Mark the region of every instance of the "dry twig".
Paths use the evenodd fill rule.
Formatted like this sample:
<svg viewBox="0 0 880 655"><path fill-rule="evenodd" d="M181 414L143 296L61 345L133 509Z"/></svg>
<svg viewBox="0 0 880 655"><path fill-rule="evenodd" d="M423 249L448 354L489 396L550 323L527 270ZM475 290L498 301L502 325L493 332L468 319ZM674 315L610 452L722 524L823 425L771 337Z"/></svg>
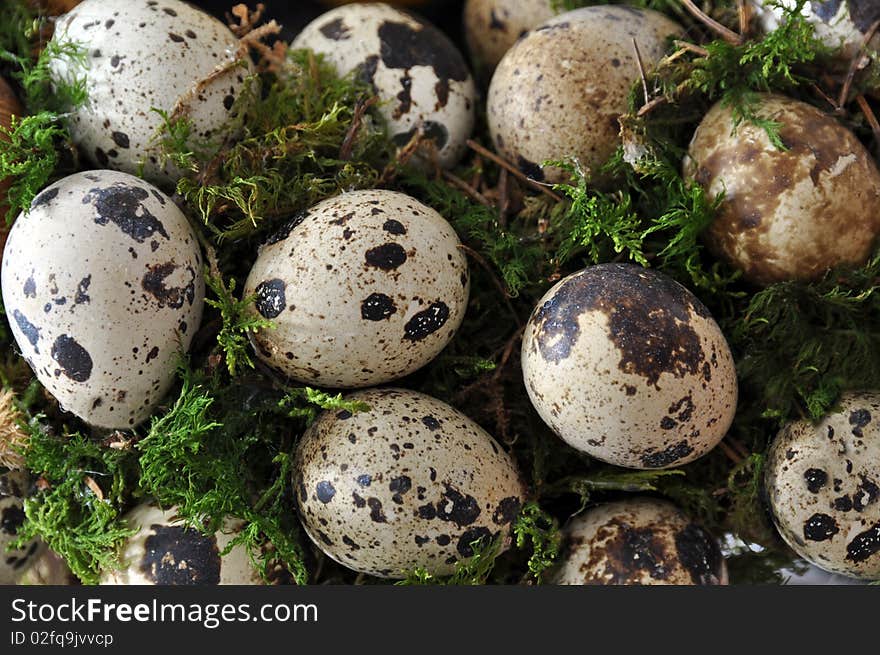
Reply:
<svg viewBox="0 0 880 655"><path fill-rule="evenodd" d="M693 0L681 0L684 7L696 18L726 41L734 45L741 45L744 39L738 34L713 19L697 7Z"/></svg>
<svg viewBox="0 0 880 655"><path fill-rule="evenodd" d="M551 190L547 185L532 179L523 173L516 167L504 159L473 140L469 139L466 144L472 149L484 157L491 160L501 167L506 169L516 177L533 188L542 192L558 202L562 200L560 196Z"/></svg>

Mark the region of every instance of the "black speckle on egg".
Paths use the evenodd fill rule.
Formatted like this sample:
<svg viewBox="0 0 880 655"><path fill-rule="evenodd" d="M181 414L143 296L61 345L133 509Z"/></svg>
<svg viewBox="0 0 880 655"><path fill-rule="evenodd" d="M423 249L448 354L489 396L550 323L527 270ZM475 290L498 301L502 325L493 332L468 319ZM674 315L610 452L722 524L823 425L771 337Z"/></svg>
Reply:
<svg viewBox="0 0 880 655"><path fill-rule="evenodd" d="M285 308L286 304L285 292L286 286L285 282L277 278L261 282L256 288L256 296L255 304L258 312L264 317L268 319L277 318Z"/></svg>
<svg viewBox="0 0 880 655"><path fill-rule="evenodd" d="M804 538L813 541L825 541L833 538L840 530L838 525L834 518L824 513L816 513L809 518L804 524L803 529Z"/></svg>
<svg viewBox="0 0 880 655"><path fill-rule="evenodd" d="M405 339L411 341L418 341L423 339L443 327L449 317L449 310L446 304L442 302L434 302L427 309L417 313L404 325Z"/></svg>
<svg viewBox="0 0 880 655"><path fill-rule="evenodd" d="M363 319L373 321L379 321L387 319L396 312L396 306L392 299L387 295L380 293L372 293L361 303L361 315Z"/></svg>
<svg viewBox="0 0 880 655"><path fill-rule="evenodd" d="M408 232L402 223L394 219L389 219L384 222L383 226L383 230L391 234L398 235L404 235ZM375 210L378 208L374 208L374 212Z"/></svg>
<svg viewBox="0 0 880 655"><path fill-rule="evenodd" d="M152 534L145 539L145 552L140 568L146 577L158 585L217 585L220 581L221 560L215 537L203 535L193 528L174 526L165 526L154 524L151 528Z"/></svg>
<svg viewBox="0 0 880 655"><path fill-rule="evenodd" d="M141 187L117 183L105 188L92 188L83 199L84 204L93 203L97 214L94 222L102 226L112 223L140 244L158 233L166 239L170 238L163 225L142 202L149 197L148 191Z"/></svg>
<svg viewBox="0 0 880 655"><path fill-rule="evenodd" d="M316 486L316 494L319 501L325 504L329 503L335 495L336 491L332 483L328 481L321 481Z"/></svg>
<svg viewBox="0 0 880 655"><path fill-rule="evenodd" d="M56 339L51 350L51 356L59 365L63 373L69 378L77 382L85 382L91 376L93 365L92 359L88 351L79 344L73 337L63 334Z"/></svg>
<svg viewBox="0 0 880 655"><path fill-rule="evenodd" d="M365 254L365 260L368 265L374 267L387 271L396 269L406 262L407 258L406 252L402 246L396 243L389 243L369 249Z"/></svg>
<svg viewBox="0 0 880 655"><path fill-rule="evenodd" d="M40 338L40 329L29 321L22 312L17 309L13 310L13 317L22 333L34 349L35 353L39 354L38 342Z"/></svg>

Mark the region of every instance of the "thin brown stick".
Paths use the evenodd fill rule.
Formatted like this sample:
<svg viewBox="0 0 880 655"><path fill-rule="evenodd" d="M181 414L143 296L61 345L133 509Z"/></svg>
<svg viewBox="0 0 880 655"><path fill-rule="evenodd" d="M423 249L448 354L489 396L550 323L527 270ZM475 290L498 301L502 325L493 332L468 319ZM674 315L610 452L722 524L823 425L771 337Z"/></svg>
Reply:
<svg viewBox="0 0 880 655"><path fill-rule="evenodd" d="M506 169L502 168L499 177L499 182L497 187L499 216L499 225L505 230L507 226L507 220L510 207L509 189L508 186L509 173Z"/></svg>
<svg viewBox="0 0 880 655"><path fill-rule="evenodd" d="M522 338L524 331L524 326L520 326L509 340L505 346L500 360L493 375L493 377L496 381L500 379L505 367L510 359L511 356L516 345Z"/></svg>
<svg viewBox="0 0 880 655"><path fill-rule="evenodd" d="M857 104L871 127L875 141L875 151L880 149L880 123L865 97L861 94L856 96Z"/></svg>
<svg viewBox="0 0 880 655"><path fill-rule="evenodd" d="M828 103L833 109L838 110L838 106L835 100L828 95L819 85L815 83L811 83L811 87L813 91Z"/></svg>
<svg viewBox="0 0 880 655"><path fill-rule="evenodd" d="M698 45L685 41L679 40L675 40L674 45L681 50L691 52L704 57L709 55L708 50ZM673 57L679 53L675 53L669 57Z"/></svg>
<svg viewBox="0 0 880 655"><path fill-rule="evenodd" d="M523 324L511 302L509 294L505 286L498 277L495 271L480 253L463 244L459 244L459 248L474 260L482 268L489 274L494 284L501 294L509 311L515 319L518 326L522 326Z"/></svg>
<svg viewBox="0 0 880 655"><path fill-rule="evenodd" d="M738 34L716 21L699 9L692 0L681 0L684 6L694 17L720 36L726 41L734 45L741 45L744 39Z"/></svg>
<svg viewBox="0 0 880 655"><path fill-rule="evenodd" d="M742 462L744 458L742 457L726 443L722 440L719 444L719 447L726 456L732 461L736 464L738 464Z"/></svg>
<svg viewBox="0 0 880 655"><path fill-rule="evenodd" d="M737 5L739 24L739 30L740 34L743 39L747 38L750 30L751 10L751 6L744 0L737 0Z"/></svg>
<svg viewBox="0 0 880 655"><path fill-rule="evenodd" d="M448 171L444 170L441 171L442 177L455 187L462 191L473 200L488 207L492 207L492 203L477 190L465 181Z"/></svg>
<svg viewBox="0 0 880 655"><path fill-rule="evenodd" d="M563 199L544 184L530 178L513 165L473 140L469 139L466 144L476 152L500 166L506 169L517 178L537 190L554 199L555 201L559 202Z"/></svg>
<svg viewBox="0 0 880 655"><path fill-rule="evenodd" d="M639 71L644 97L645 104L650 103L650 95L648 89L647 78L642 58L636 39L632 37L632 43L634 50L637 64Z"/></svg>
<svg viewBox="0 0 880 655"><path fill-rule="evenodd" d="M355 106L351 124L349 129L340 148L339 157L342 161L347 161L351 159L355 139L362 125L364 115L369 108L378 102L378 96L373 96L365 101L359 100Z"/></svg>
<svg viewBox="0 0 880 655"><path fill-rule="evenodd" d="M863 38L859 49L851 61L850 66L838 99L838 108L842 108L846 103L855 76L859 69L859 65L862 60L865 50L868 44L873 38L880 26L880 19L877 19L868 29Z"/></svg>

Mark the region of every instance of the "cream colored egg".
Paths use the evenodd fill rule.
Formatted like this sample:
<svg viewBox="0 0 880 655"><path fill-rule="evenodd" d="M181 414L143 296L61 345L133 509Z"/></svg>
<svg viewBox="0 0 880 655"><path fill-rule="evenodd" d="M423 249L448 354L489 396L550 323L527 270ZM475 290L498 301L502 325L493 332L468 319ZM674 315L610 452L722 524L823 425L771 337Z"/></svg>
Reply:
<svg viewBox="0 0 880 655"><path fill-rule="evenodd" d="M122 567L118 570L108 570L103 573L100 584L115 585L249 585L262 584L262 579L252 564L246 548L243 544L236 545L228 554L220 555L246 525L242 521L230 519L226 521L222 529L212 535L206 535L194 528L185 526L175 515L175 508L164 510L152 503L146 503L137 507L126 515L127 526L138 531L124 544L121 557Z"/></svg>
<svg viewBox="0 0 880 655"><path fill-rule="evenodd" d="M349 388L377 385L407 375L431 361L447 344L463 321L469 294L468 266L455 231L437 212L406 195L393 191L375 190L346 193L322 202L297 216L263 246L247 280L244 296L256 296L252 311L273 322L275 328L259 330L252 338L260 359L296 381L323 386Z"/></svg>
<svg viewBox="0 0 880 655"><path fill-rule="evenodd" d="M734 417L738 389L733 359L723 334L703 304L685 288L661 273L628 264L606 264L589 267L560 281L542 298L526 326L522 348L524 382L534 407L552 430L570 445L596 458L615 465L640 469L666 468L686 464L709 452L725 435Z"/></svg>
<svg viewBox="0 0 880 655"><path fill-rule="evenodd" d="M85 0L56 23L53 40L60 46L73 43L85 47L85 62L81 65L66 58L55 59L52 63L53 76L60 80L85 79L88 102L70 113L69 122L72 137L94 164L139 175L142 167L144 176L167 187L181 175L181 171L161 161L159 144L156 137L164 121L152 108L189 118L195 140L221 140L235 112L234 104L250 72L249 60L231 31L217 19L181 0Z"/></svg>
<svg viewBox="0 0 880 655"><path fill-rule="evenodd" d="M472 58L477 66L490 74L514 43L527 32L556 15L552 0L467 0L464 9L464 22L466 42Z"/></svg>
<svg viewBox="0 0 880 655"><path fill-rule="evenodd" d="M820 422L796 421L782 429L771 446L766 463L765 484L774 521L782 537L801 557L830 572L870 580L880 579L880 393L872 391L845 394L837 408Z"/></svg>
<svg viewBox="0 0 880 655"><path fill-rule="evenodd" d="M8 549L9 545L18 538L18 532L25 520L24 501L28 494L30 483L28 474L23 471L8 471L0 474L0 585L15 585L41 556L44 550L41 540L33 539L26 543L22 548Z"/></svg>
<svg viewBox="0 0 880 655"><path fill-rule="evenodd" d="M735 130L732 109L717 103L700 123L692 139L684 166L685 175L705 187L711 196L724 192L724 202L704 238L712 251L743 272L745 279L763 285L786 280L810 280L843 263L860 264L866 260L880 231L880 172L869 152L851 132L831 117L811 105L779 95L764 95L756 110L760 117L779 124L779 136L786 149L776 148L763 128L743 121Z"/></svg>
<svg viewBox="0 0 880 655"><path fill-rule="evenodd" d="M497 151L534 179L555 182L567 181L567 174L554 167L541 168L543 161L575 159L595 173L608 160L620 143L618 117L627 111L627 98L632 85L640 76L633 40L637 43L643 64L647 69L661 59L666 50L667 38L681 34L681 26L657 12L624 6L593 6L564 13L536 27L511 48L497 67L488 93L487 116L491 135Z"/></svg>
<svg viewBox="0 0 880 655"><path fill-rule="evenodd" d="M66 410L97 427L123 429L133 427L146 419L171 387L180 355L186 351L202 317L204 290L201 256L197 238L185 217L172 200L146 181L117 171L95 170L67 176L43 190L13 225L5 247L2 264L2 294L11 329L20 350L41 383Z"/></svg>
<svg viewBox="0 0 880 655"><path fill-rule="evenodd" d="M651 498L635 498L598 506L573 519L564 530L565 548L562 561L551 580L555 583L569 585L726 585L728 580L726 564L718 544L712 536L671 503Z"/></svg>
<svg viewBox="0 0 880 655"><path fill-rule="evenodd" d="M524 501L524 489L513 461L484 430L457 410L427 395L400 389L374 389L351 394L346 400L365 402L369 410L353 414L347 411L324 412L305 434L298 446L294 467L294 483L298 497L300 519L313 542L332 559L356 571L387 578L401 578L418 567L436 576L454 572L457 563L474 555L472 546L477 540L500 538L502 550L508 546L510 529Z"/></svg>
<svg viewBox="0 0 880 655"><path fill-rule="evenodd" d="M358 76L372 84L382 102L380 108L387 123L391 139L400 147L405 146L419 129L434 142L438 163L445 168L455 165L463 155L474 125L477 93L475 85L464 59L451 41L436 28L410 14L381 3L346 5L321 15L306 27L292 43L292 48L307 48L324 55L342 75L355 71Z"/></svg>

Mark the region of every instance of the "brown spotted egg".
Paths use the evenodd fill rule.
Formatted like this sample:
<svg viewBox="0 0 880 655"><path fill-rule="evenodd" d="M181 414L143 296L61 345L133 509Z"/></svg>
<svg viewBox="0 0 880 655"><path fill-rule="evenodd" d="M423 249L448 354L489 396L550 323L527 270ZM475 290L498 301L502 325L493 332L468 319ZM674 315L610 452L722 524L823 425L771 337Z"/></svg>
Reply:
<svg viewBox="0 0 880 655"><path fill-rule="evenodd" d="M374 389L351 394L346 400L364 402L370 409L353 414L348 411L325 411L305 433L297 449L293 473L301 520L312 541L331 558L353 570L387 578L401 578L419 566L435 576L453 573L456 563L473 556L473 544L479 540L500 538L502 550L507 547L512 523L518 516L525 492L513 461L486 432L460 412L432 397L401 389Z"/></svg>
<svg viewBox="0 0 880 655"><path fill-rule="evenodd" d="M292 219L263 246L246 282L245 296L255 296L253 311L273 322L273 328L260 330L251 337L260 359L296 381L323 386L349 388L377 385L407 375L431 361L447 345L464 318L469 292L468 266L455 231L436 211L401 193L382 190L349 192L322 202Z"/></svg>
<svg viewBox="0 0 880 655"><path fill-rule="evenodd" d="M524 382L535 409L556 434L572 446L596 458L615 465L640 469L664 468L686 464L709 452L725 435L734 417L738 390L733 358L722 332L703 304L681 285L661 273L628 264L593 265L560 281L542 298L526 326L522 348Z"/></svg>
<svg viewBox="0 0 880 655"><path fill-rule="evenodd" d="M469 51L477 66L491 74L504 55L520 37L530 30L556 15L552 0L467 0L464 9L464 20L465 36Z"/></svg>
<svg viewBox="0 0 880 655"><path fill-rule="evenodd" d="M637 498L600 505L573 519L564 531L563 559L552 579L555 584L572 585L726 585L728 580L726 564L718 544L710 534L670 502L650 498Z"/></svg>
<svg viewBox="0 0 880 655"><path fill-rule="evenodd" d="M880 173L874 160L855 135L830 116L808 104L779 95L763 95L756 110L761 117L778 123L783 150L775 147L764 128L745 122L735 126L732 110L718 102L695 130L684 165L684 174L704 187L712 196L723 193L724 199L704 238L712 251L742 272L746 279L760 286L780 281L815 279L837 264L862 264L870 254L875 240L880 233Z"/></svg>
<svg viewBox="0 0 880 655"><path fill-rule="evenodd" d="M11 585L17 582L39 558L43 550L41 541L37 539L29 541L20 549L8 549L9 545L18 538L18 530L25 522L25 515L23 502L27 495L30 484L28 476L24 471L8 471L0 475L0 585Z"/></svg>
<svg viewBox="0 0 880 655"><path fill-rule="evenodd" d="M180 0L85 0L56 23L53 40L60 46L73 43L85 46L85 62L81 64L62 57L52 60L53 75L59 80L84 79L89 101L70 112L69 121L72 138L97 166L141 175L157 183L173 183L182 171L162 162L157 135L164 121L153 108L190 119L194 139L221 139L236 109L234 102L243 89L250 66L245 52L240 52L238 39L219 20Z"/></svg>
<svg viewBox="0 0 880 655"><path fill-rule="evenodd" d="M117 570L107 570L102 575L100 584L117 585L249 585L263 584L260 575L251 562L246 547L242 544L235 545L229 553L221 554L246 525L242 521L229 519L217 533L207 535L196 529L185 525L175 516L175 508L164 510L152 503L146 503L137 507L126 515L127 526L138 531L126 541L121 554L121 567Z"/></svg>
<svg viewBox="0 0 880 655"><path fill-rule="evenodd" d="M848 64L857 54L871 25L880 18L880 4L875 0L808 0L800 12L815 29L815 35L825 46L839 51L839 56ZM797 0L751 0L750 4L754 7L760 24L766 32L771 32L778 28L785 15L784 11L797 7ZM875 51L880 51L880 35L875 35L868 45Z"/></svg>
<svg viewBox="0 0 880 655"><path fill-rule="evenodd" d="M126 173L97 170L73 174L47 187L34 200L29 210L18 217L9 234L2 261L2 294L11 329L20 350L42 384L65 409L98 428L128 429L146 419L173 383L178 357L186 351L201 319L204 293L202 262L197 238L184 215L170 199L149 183Z"/></svg>
<svg viewBox="0 0 880 655"><path fill-rule="evenodd" d="M439 164L446 169L455 165L464 153L475 122L476 87L463 57L450 40L433 26L410 14L381 3L346 5L328 12L311 22L292 43L292 48L307 48L321 54L344 75L352 72L373 85L382 103L381 110L387 122L390 138L400 147L406 146L419 130L434 143Z"/></svg>
<svg viewBox="0 0 880 655"><path fill-rule="evenodd" d="M774 522L783 538L800 556L825 570L856 578L880 581L880 392L845 393L836 410L817 423L804 420L790 423L781 430L772 445L767 457L765 483Z"/></svg>
<svg viewBox="0 0 880 655"><path fill-rule="evenodd" d="M543 161L575 159L595 173L609 158L620 144L618 117L627 111L627 99L631 86L640 76L633 40L637 42L644 67L649 68L665 54L667 38L681 34L681 27L660 13L626 6L593 6L566 12L544 23L527 34L510 49L497 67L490 86L487 105L489 129L497 151L534 179L561 182L568 179L566 172L554 167L541 168Z"/></svg>

